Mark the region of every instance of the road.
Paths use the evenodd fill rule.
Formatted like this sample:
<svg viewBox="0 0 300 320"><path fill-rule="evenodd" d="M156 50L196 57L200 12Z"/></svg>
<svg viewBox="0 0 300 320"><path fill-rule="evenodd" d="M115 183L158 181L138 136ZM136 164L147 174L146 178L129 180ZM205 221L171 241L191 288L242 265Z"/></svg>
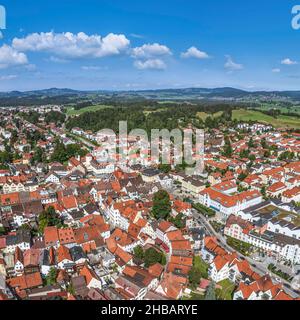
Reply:
<svg viewBox="0 0 300 320"><path fill-rule="evenodd" d="M236 252L239 258L247 260L251 265L252 269L257 273L261 275L268 274L270 275L275 283L278 282L276 279L278 276L269 271L266 265L257 261L256 261L249 257L243 255L232 248L228 245L225 238L221 234L216 232L205 217L199 213L194 209L193 210L193 215L199 222L203 226L210 236L213 236L217 238L219 244L228 251L231 252ZM280 279L280 281L283 285L284 289L290 296L295 297L299 297L299 293L298 293L290 288L290 283L284 279Z"/></svg>

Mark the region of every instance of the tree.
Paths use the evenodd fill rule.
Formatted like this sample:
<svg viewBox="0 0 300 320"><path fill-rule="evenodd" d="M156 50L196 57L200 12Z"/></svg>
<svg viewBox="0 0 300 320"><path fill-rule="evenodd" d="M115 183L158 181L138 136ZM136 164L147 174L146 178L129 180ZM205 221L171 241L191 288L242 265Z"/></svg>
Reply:
<svg viewBox="0 0 300 320"><path fill-rule="evenodd" d="M205 296L205 300L211 300L209 301L216 300L215 287L215 283L212 281L207 289Z"/></svg>
<svg viewBox="0 0 300 320"><path fill-rule="evenodd" d="M140 246L138 246L134 248L134 254L135 258L142 260L144 260L145 255L144 252L143 248Z"/></svg>
<svg viewBox="0 0 300 320"><path fill-rule="evenodd" d="M171 166L167 164L160 164L158 168L158 169L167 174L168 173L171 171Z"/></svg>
<svg viewBox="0 0 300 320"><path fill-rule="evenodd" d="M51 156L51 161L54 162L58 162L63 163L67 161L71 158L77 155L81 156L85 156L87 154L87 150L83 150L80 145L76 144L71 144L67 146L67 147L59 141L57 141L56 144L55 148Z"/></svg>
<svg viewBox="0 0 300 320"><path fill-rule="evenodd" d="M186 163L184 159L183 159L182 163L175 166L175 170L178 172L186 170L188 168L188 164Z"/></svg>
<svg viewBox="0 0 300 320"><path fill-rule="evenodd" d="M233 151L230 140L227 136L225 139L224 154L225 157L229 157L230 159L231 155L232 157Z"/></svg>
<svg viewBox="0 0 300 320"><path fill-rule="evenodd" d="M57 276L57 270L53 267L52 266L46 278L46 281L47 285L52 285L56 284L57 280L56 282Z"/></svg>
<svg viewBox="0 0 300 320"><path fill-rule="evenodd" d="M75 144L71 144L66 147L67 158L70 159L70 158L78 155L81 156L85 156L88 152L87 150L83 150L80 146L81 145Z"/></svg>
<svg viewBox="0 0 300 320"><path fill-rule="evenodd" d="M193 267L190 271L188 277L189 275L189 282L192 288L195 289L197 288L200 282L201 278L202 278L201 273L200 271Z"/></svg>
<svg viewBox="0 0 300 320"><path fill-rule="evenodd" d="M153 205L152 212L155 218L158 219L167 219L169 216L171 212L171 203L169 194L165 190L161 190L156 193L155 194L153 200Z"/></svg>
<svg viewBox="0 0 300 320"><path fill-rule="evenodd" d="M202 260L200 256L195 256L193 260L193 264L192 268L189 273L189 280L190 284L194 290L198 286L201 279L202 278L208 279L208 269L209 265L205 262Z"/></svg>
<svg viewBox="0 0 300 320"><path fill-rule="evenodd" d="M170 222L171 222L179 229L181 229L185 227L186 225L186 220L185 216L181 213L180 213L174 218L170 218Z"/></svg>
<svg viewBox="0 0 300 320"><path fill-rule="evenodd" d="M69 293L74 296L76 294L73 284L70 282L66 289L68 293Z"/></svg>
<svg viewBox="0 0 300 320"><path fill-rule="evenodd" d="M65 146L62 143L58 142L57 142L55 146L55 148L51 156L51 161L54 162L58 162L63 163L68 160L68 157Z"/></svg>
<svg viewBox="0 0 300 320"><path fill-rule="evenodd" d="M278 158L280 161L287 160L291 160L293 159L295 155L294 152L291 152L288 151L284 152L281 154L280 155Z"/></svg>
<svg viewBox="0 0 300 320"><path fill-rule="evenodd" d="M10 163L13 159L13 155L9 152L5 150L5 151L0 152L0 163L3 164Z"/></svg>
<svg viewBox="0 0 300 320"><path fill-rule="evenodd" d="M248 158L250 153L251 152L247 149L245 149L241 151L240 154L240 158L244 159L242 158Z"/></svg>
<svg viewBox="0 0 300 320"><path fill-rule="evenodd" d="M153 248L150 248L146 250L144 256L144 260L146 268L147 268L157 263L163 264L164 266L165 262L165 257L163 253L158 251L157 250Z"/></svg>
<svg viewBox="0 0 300 320"><path fill-rule="evenodd" d="M50 123L54 123L58 125L60 125L65 122L66 118L66 115L60 112L56 111L51 111L47 113L45 117L45 122L49 124Z"/></svg>
<svg viewBox="0 0 300 320"><path fill-rule="evenodd" d="M0 226L0 236L4 235L6 232L5 228L1 225Z"/></svg>
<svg viewBox="0 0 300 320"><path fill-rule="evenodd" d="M39 215L38 220L39 227L39 231L42 235L44 233L44 229L49 226L53 226L62 227L62 222L59 217L56 213L55 209L51 206L48 208Z"/></svg>
<svg viewBox="0 0 300 320"><path fill-rule="evenodd" d="M44 161L45 159L43 151L40 147L38 147L34 150L34 154L31 160L32 160L33 163L40 163Z"/></svg>
<svg viewBox="0 0 300 320"><path fill-rule="evenodd" d="M262 139L261 140L261 145L263 149L268 149L268 146L265 138L264 138Z"/></svg>
<svg viewBox="0 0 300 320"><path fill-rule="evenodd" d="M248 143L248 147L251 148L255 148L256 146L254 142L252 137L251 137Z"/></svg>
<svg viewBox="0 0 300 320"><path fill-rule="evenodd" d="M268 150L267 149L264 153L264 157L267 158L269 158L271 156L271 152Z"/></svg>
<svg viewBox="0 0 300 320"><path fill-rule="evenodd" d="M247 173L243 172L241 172L238 177L239 182L240 181L244 181L246 179L247 175Z"/></svg>
<svg viewBox="0 0 300 320"><path fill-rule="evenodd" d="M255 161L256 158L254 154L250 154L252 155L248 155L250 156L248 157L250 161Z"/></svg>

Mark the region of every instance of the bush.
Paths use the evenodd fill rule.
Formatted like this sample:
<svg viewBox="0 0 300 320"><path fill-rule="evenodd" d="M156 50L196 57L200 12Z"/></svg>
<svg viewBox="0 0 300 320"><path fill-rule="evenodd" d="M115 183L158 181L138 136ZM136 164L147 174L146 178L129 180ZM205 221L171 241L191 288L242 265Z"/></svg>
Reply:
<svg viewBox="0 0 300 320"><path fill-rule="evenodd" d="M208 279L208 271L209 265L203 261L201 257L195 256L193 260L193 266L190 272L189 273L189 281L192 288L196 288L198 286L201 279L202 278Z"/></svg>
<svg viewBox="0 0 300 320"><path fill-rule="evenodd" d="M269 270L280 277L280 278L285 279L285 280L290 282L292 279L292 277L288 274L284 272L281 270L277 269L275 265L274 264L270 264L268 267L268 271Z"/></svg>
<svg viewBox="0 0 300 320"><path fill-rule="evenodd" d="M215 221L211 221L210 223L212 227L213 227L215 231L219 233L220 232L222 231L223 226L222 224Z"/></svg>
<svg viewBox="0 0 300 320"><path fill-rule="evenodd" d="M145 260L145 265L148 269L148 267L157 263L161 263L162 261L162 256L164 255L153 248L149 248L149 249L145 251L144 262Z"/></svg>
<svg viewBox="0 0 300 320"><path fill-rule="evenodd" d="M212 217L213 217L217 214L216 213L215 211L211 209L206 207L203 205L199 203L194 203L193 206L194 210L195 209L200 213L205 216Z"/></svg>
<svg viewBox="0 0 300 320"><path fill-rule="evenodd" d="M237 251L241 253L246 256L249 255L252 246L249 244L233 238L229 237L227 239L227 244L233 248Z"/></svg>

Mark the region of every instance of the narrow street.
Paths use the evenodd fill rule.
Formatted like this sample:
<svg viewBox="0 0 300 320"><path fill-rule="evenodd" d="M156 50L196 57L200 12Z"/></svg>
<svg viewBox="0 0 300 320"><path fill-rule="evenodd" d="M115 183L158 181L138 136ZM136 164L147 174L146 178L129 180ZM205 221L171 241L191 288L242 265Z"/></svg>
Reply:
<svg viewBox="0 0 300 320"><path fill-rule="evenodd" d="M207 220L199 213L195 210L193 208L193 215L199 222L203 226L210 236L213 236L217 238L219 244L227 250L227 251L232 252L236 252L239 258L247 260L250 264L253 270L256 272L261 275L268 274L273 278L271 279L275 282L279 282L275 279L279 278L278 276L269 271L266 265L260 262L256 261L249 257L247 257L238 252L237 252L227 244L226 239L221 234L216 232ZM280 282L284 284L283 285L284 288L287 293L294 297L298 297L298 293L291 289L290 288L290 283L284 279L280 279Z"/></svg>

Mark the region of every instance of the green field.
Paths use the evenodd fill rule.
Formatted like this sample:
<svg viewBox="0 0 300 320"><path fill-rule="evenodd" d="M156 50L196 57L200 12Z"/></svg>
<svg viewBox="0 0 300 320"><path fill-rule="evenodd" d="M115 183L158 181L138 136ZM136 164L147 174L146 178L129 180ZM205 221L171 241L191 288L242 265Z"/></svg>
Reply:
<svg viewBox="0 0 300 320"><path fill-rule="evenodd" d="M204 112L198 112L197 115L198 118L204 121L209 117L217 117L221 116L223 112L221 111L213 114L209 114Z"/></svg>
<svg viewBox="0 0 300 320"><path fill-rule="evenodd" d="M283 113L295 113L300 114L300 106L296 105L288 107L286 106L281 105L280 103L263 103L259 106L261 107L255 108L256 109L266 111L268 111L272 109L280 110L282 114Z"/></svg>
<svg viewBox="0 0 300 320"><path fill-rule="evenodd" d="M227 279L226 279L217 284L219 285L223 288L221 289L216 289L216 295L219 301L220 300L231 300L233 299L233 295L235 288L235 284L234 284Z"/></svg>
<svg viewBox="0 0 300 320"><path fill-rule="evenodd" d="M283 127L284 128L300 128L300 119L295 117L281 115L276 118L274 118L271 116L262 113L258 111L248 110L244 109L240 109L238 110L234 110L233 113L233 119L235 119L239 121L254 121L267 124L270 124L277 128Z"/></svg>
<svg viewBox="0 0 300 320"><path fill-rule="evenodd" d="M102 105L96 105L87 107L77 110L76 110L72 107L67 107L67 112L66 112L68 116L80 115L81 114L88 112L93 112L104 109L111 108L112 108L112 106Z"/></svg>
<svg viewBox="0 0 300 320"><path fill-rule="evenodd" d="M193 292L192 292L190 296L190 297L185 296L181 299L184 300L188 300L186 301L190 300L193 301L200 300L204 300L205 298L205 296L201 294Z"/></svg>

